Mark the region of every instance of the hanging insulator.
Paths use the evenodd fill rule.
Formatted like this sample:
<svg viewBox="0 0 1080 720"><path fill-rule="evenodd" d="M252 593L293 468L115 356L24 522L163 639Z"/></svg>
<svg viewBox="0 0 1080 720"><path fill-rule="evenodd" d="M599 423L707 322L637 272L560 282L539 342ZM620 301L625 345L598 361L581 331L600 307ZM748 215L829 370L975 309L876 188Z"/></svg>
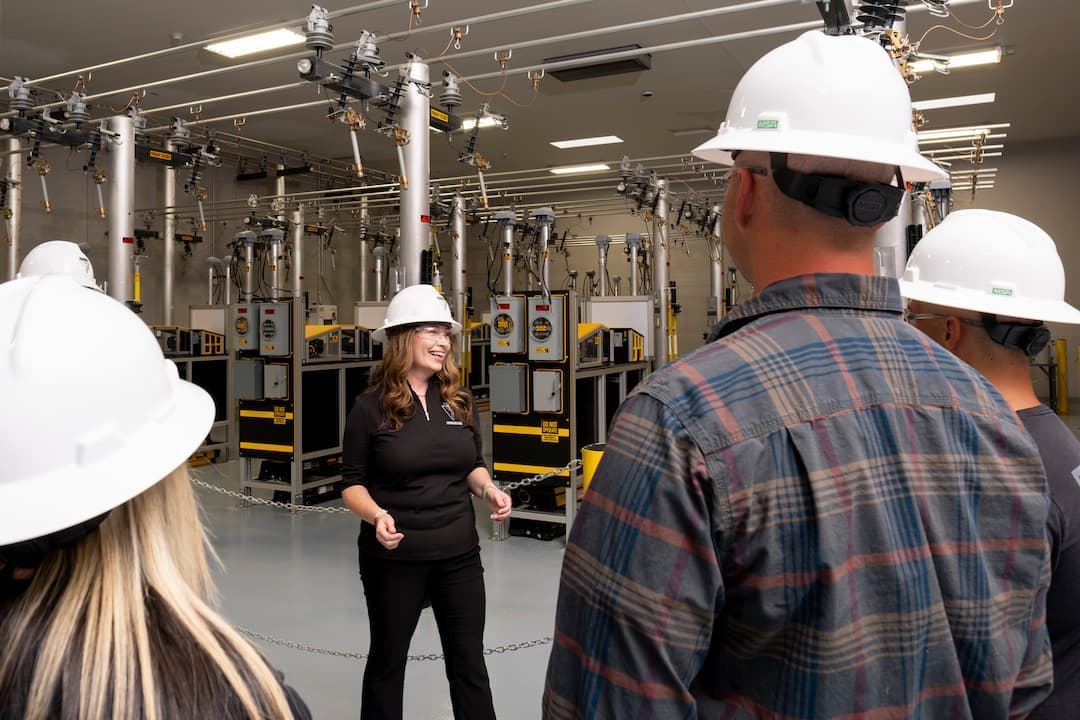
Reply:
<svg viewBox="0 0 1080 720"><path fill-rule="evenodd" d="M895 23L904 19L907 10L896 0L862 0L857 11L856 19L862 23L866 31L876 31L892 28Z"/></svg>

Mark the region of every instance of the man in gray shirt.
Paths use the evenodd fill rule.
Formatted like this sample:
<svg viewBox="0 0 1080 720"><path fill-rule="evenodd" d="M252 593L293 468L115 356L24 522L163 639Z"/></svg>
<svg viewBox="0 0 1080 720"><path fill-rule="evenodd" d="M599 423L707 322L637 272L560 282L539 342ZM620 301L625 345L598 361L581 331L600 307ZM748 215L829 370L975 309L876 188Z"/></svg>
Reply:
<svg viewBox="0 0 1080 720"><path fill-rule="evenodd" d="M1055 682L1052 695L1029 716L1032 720L1075 718L1080 700L1080 616L1075 609L1076 598L1080 598L1080 440L1034 393L1029 359L1045 348L1051 334L1042 321L1080 324L1080 311L1064 302L1064 270L1052 239L1037 226L1012 214L983 210L962 210L953 213L923 238L912 254L900 285L902 294L909 299L908 320L988 378L1002 394L1036 442L1047 476L1051 504L1047 521L1051 545L1051 585L1048 593L1046 621L1052 644Z"/></svg>

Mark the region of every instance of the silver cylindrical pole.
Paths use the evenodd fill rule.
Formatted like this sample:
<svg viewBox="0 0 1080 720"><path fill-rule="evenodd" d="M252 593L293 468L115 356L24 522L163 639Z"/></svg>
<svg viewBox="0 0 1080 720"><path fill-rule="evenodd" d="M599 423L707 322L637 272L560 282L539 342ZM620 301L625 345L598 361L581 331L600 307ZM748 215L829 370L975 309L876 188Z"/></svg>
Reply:
<svg viewBox="0 0 1080 720"><path fill-rule="evenodd" d="M385 260L389 250L383 245L379 245L372 249L372 255L375 262L375 301L382 301L384 297L383 281Z"/></svg>
<svg viewBox="0 0 1080 720"><path fill-rule="evenodd" d="M466 265L466 230L465 201L461 193L453 195L452 204L451 229L452 237L451 289L452 293L452 305L455 319L465 327L467 322L466 289L467 274Z"/></svg>
<svg viewBox="0 0 1080 720"><path fill-rule="evenodd" d="M504 296L512 295L514 283L513 272L514 263L513 248L513 240L514 226L516 219L515 213L511 211L501 211L494 214L494 220L498 223L501 235L502 257L502 284Z"/></svg>
<svg viewBox="0 0 1080 720"><path fill-rule="evenodd" d="M360 217L359 268L360 272L359 289L359 301L366 301L369 295L370 255L368 235L368 220L369 214L367 197L362 197L360 207Z"/></svg>
<svg viewBox="0 0 1080 720"><path fill-rule="evenodd" d="M629 250L630 274L630 296L638 296L640 288L638 256L641 243L641 233L628 233L626 240Z"/></svg>
<svg viewBox="0 0 1080 720"><path fill-rule="evenodd" d="M283 256L282 249L285 245L285 232L277 228L272 228L263 233L263 238L266 242L265 253L269 256L270 264L270 300L276 300L280 298L285 287L284 274L281 265L281 260Z"/></svg>
<svg viewBox="0 0 1080 720"><path fill-rule="evenodd" d="M275 202L284 204L284 198L286 191L286 177L282 174L285 169L284 163L279 163L276 165L277 171L275 175L274 191L275 197ZM283 221L286 217L282 214L278 214L276 219Z"/></svg>
<svg viewBox="0 0 1080 720"><path fill-rule="evenodd" d="M172 209L176 204L176 171L172 166L167 164L163 171L163 201L166 208L163 225L163 300L164 304L163 321L164 325L174 325L175 285L175 251L176 217ZM165 146L166 152L170 153L175 149L173 143L167 142ZM213 303L212 297L207 303Z"/></svg>
<svg viewBox="0 0 1080 720"><path fill-rule="evenodd" d="M211 263L208 268L208 299L207 304L213 304L213 300L214 292L213 294L215 275L215 265Z"/></svg>
<svg viewBox="0 0 1080 720"><path fill-rule="evenodd" d="M598 290L599 297L606 297L608 294L607 277L608 273L607 268L607 258L610 245L610 238L607 234L596 235L595 241L598 252L598 275L599 279Z"/></svg>
<svg viewBox="0 0 1080 720"><path fill-rule="evenodd" d="M421 278L421 254L430 244L430 135L429 126L430 97L417 85L429 82L429 66L414 56L402 71L408 80L403 91L402 106L402 127L408 134L408 142L403 148L407 181L402 182L400 208L401 243L398 263L404 274L399 278L403 288L419 283Z"/></svg>
<svg viewBox="0 0 1080 720"><path fill-rule="evenodd" d="M668 210L667 183L666 179L659 179L657 183L657 200L656 209L653 219L653 252L652 258L653 280L653 294L658 312L657 321L654 325L656 332L654 339L654 366L658 367L668 361L669 342L668 337Z"/></svg>
<svg viewBox="0 0 1080 720"><path fill-rule="evenodd" d="M254 274L254 261L256 237L254 231L244 231L239 233L234 241L241 243L242 256L238 270L241 275L241 302L251 302L254 296L255 279Z"/></svg>
<svg viewBox="0 0 1080 720"><path fill-rule="evenodd" d="M304 216L302 207L298 206L292 215L291 232L292 251L291 256L290 282L291 294L294 299L302 297L303 261L303 249L302 244L304 229Z"/></svg>
<svg viewBox="0 0 1080 720"><path fill-rule="evenodd" d="M123 302L131 300L131 253L134 234L134 189L135 147L133 118L127 115L118 115L108 119L109 129L117 135L114 142L109 144L111 163L111 188L109 205L108 267L107 271L108 285L107 291L110 296Z"/></svg>
<svg viewBox="0 0 1080 720"><path fill-rule="evenodd" d="M230 256L231 257L223 258L224 270L224 304L227 306L231 304L231 288L232 282L231 277L231 273L234 258Z"/></svg>
<svg viewBox="0 0 1080 720"><path fill-rule="evenodd" d="M549 206L533 210L532 216L539 224L539 274L541 281L541 289L545 292L550 289L550 249L549 249L554 218L554 211Z"/></svg>
<svg viewBox="0 0 1080 720"><path fill-rule="evenodd" d="M912 216L912 207L911 192L907 191L903 194L903 199L897 216L880 227L876 232L874 238L874 251L875 271L880 276L899 278L903 275L907 260L906 243L908 225Z"/></svg>
<svg viewBox="0 0 1080 720"><path fill-rule="evenodd" d="M6 219L8 240L8 266L7 279L14 279L18 269L18 258L21 235L21 198L23 167L20 142L18 138L9 138L7 144L7 154L5 177L9 184L8 189L6 209L10 212L10 217Z"/></svg>

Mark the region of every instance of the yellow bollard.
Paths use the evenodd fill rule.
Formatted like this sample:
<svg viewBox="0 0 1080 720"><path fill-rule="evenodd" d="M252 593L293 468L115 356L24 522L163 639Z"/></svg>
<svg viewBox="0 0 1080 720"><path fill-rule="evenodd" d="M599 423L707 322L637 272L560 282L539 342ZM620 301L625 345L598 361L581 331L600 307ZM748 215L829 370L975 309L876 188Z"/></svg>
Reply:
<svg viewBox="0 0 1080 720"><path fill-rule="evenodd" d="M587 491L600 460L604 451L605 443L595 443L584 446L581 451L583 476L583 489Z"/></svg>

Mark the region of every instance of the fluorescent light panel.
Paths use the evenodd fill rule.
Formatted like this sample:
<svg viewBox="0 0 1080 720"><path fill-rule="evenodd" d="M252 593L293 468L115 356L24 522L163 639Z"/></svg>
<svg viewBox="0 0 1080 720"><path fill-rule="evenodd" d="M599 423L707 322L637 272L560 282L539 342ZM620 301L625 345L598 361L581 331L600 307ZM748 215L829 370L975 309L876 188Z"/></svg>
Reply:
<svg viewBox="0 0 1080 720"><path fill-rule="evenodd" d="M948 156L940 158L934 157L933 159L936 163L944 160L955 161L970 161L971 158L970 153L965 155ZM1002 152L991 152L987 153L985 152L980 155L984 158L997 157L1002 157Z"/></svg>
<svg viewBox="0 0 1080 720"><path fill-rule="evenodd" d="M301 44L305 41L305 36L286 28L280 28L275 30L268 31L205 46L205 50L224 56L231 59L284 47Z"/></svg>
<svg viewBox="0 0 1080 720"><path fill-rule="evenodd" d="M921 131L917 133L919 141L954 138L980 134L984 132L989 133L990 130L1008 128L1012 125L1009 123L996 123L950 128Z"/></svg>
<svg viewBox="0 0 1080 720"><path fill-rule="evenodd" d="M932 73L937 65L945 65L948 69L952 69L999 63L1003 55L1003 49L999 46L991 49L948 56L945 62L932 59L923 59L917 60L908 66L916 73Z"/></svg>
<svg viewBox="0 0 1080 720"><path fill-rule="evenodd" d="M549 143L559 149L571 149L592 146L622 143L624 141L617 136L611 135L554 141Z"/></svg>
<svg viewBox="0 0 1080 720"><path fill-rule="evenodd" d="M557 167L549 169L550 173L558 175L597 172L605 171L610 169L608 165L599 163L593 164L585 164L581 165Z"/></svg>
<svg viewBox="0 0 1080 720"><path fill-rule="evenodd" d="M983 168L976 170L959 170L951 172L953 176L975 174L977 173L981 175L986 174L993 174L997 172L997 168Z"/></svg>
<svg viewBox="0 0 1080 720"><path fill-rule="evenodd" d="M930 145L954 143L964 141L973 141L977 139L996 140L1002 139L1007 137L1008 133L991 133L986 135L978 134L965 135L961 136L940 138L925 140L920 140L919 144L924 147ZM933 150L922 149L922 152L933 152Z"/></svg>
<svg viewBox="0 0 1080 720"><path fill-rule="evenodd" d="M985 93L917 101L912 102L913 109L920 110L930 110L993 103L997 94L992 93Z"/></svg>
<svg viewBox="0 0 1080 720"><path fill-rule="evenodd" d="M923 154L931 158L935 158L935 154L955 154L963 152L969 152L974 150L974 146L966 148L965 147L951 148L941 148L934 150L922 151ZM982 146L981 150L1001 150L1005 146L1002 144L990 144Z"/></svg>

